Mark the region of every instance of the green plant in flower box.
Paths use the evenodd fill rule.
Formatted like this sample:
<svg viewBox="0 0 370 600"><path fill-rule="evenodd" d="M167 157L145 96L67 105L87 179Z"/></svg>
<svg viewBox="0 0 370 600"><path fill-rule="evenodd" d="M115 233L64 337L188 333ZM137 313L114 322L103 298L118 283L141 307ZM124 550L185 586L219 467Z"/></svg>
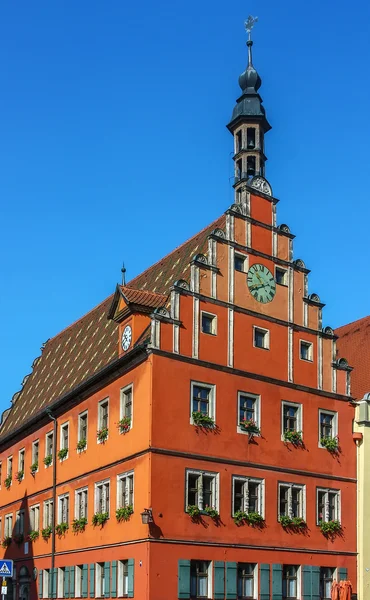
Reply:
<svg viewBox="0 0 370 600"><path fill-rule="evenodd" d="M92 522L93 526L97 526L98 525L102 526L105 524L109 517L109 513L108 512L104 512L102 513L98 512L93 515Z"/></svg>
<svg viewBox="0 0 370 600"><path fill-rule="evenodd" d="M206 505L203 512L205 513L212 518L216 520L220 519L219 518L219 513L217 510L210 506Z"/></svg>
<svg viewBox="0 0 370 600"><path fill-rule="evenodd" d="M97 438L99 442L103 443L107 440L108 436L108 428L106 427L104 427L97 431Z"/></svg>
<svg viewBox="0 0 370 600"><path fill-rule="evenodd" d="M46 467L50 466L52 463L53 458L51 454L49 455L47 455L43 460L44 463Z"/></svg>
<svg viewBox="0 0 370 600"><path fill-rule="evenodd" d="M52 531L52 525L48 526L43 529L42 528L41 534L44 540L48 540L50 538Z"/></svg>
<svg viewBox="0 0 370 600"><path fill-rule="evenodd" d="M79 451L84 451L87 445L87 440L84 438L83 438L79 440L77 444L77 450Z"/></svg>
<svg viewBox="0 0 370 600"><path fill-rule="evenodd" d="M261 525L264 521L264 518L257 512L248 512L246 516L246 520L248 524L253 526L257 525Z"/></svg>
<svg viewBox="0 0 370 600"><path fill-rule="evenodd" d="M55 531L58 536L61 536L65 534L69 527L68 523L64 522L61 522L55 526Z"/></svg>
<svg viewBox="0 0 370 600"><path fill-rule="evenodd" d="M12 539L9 535L2 540L2 547L5 548L9 547L12 541Z"/></svg>
<svg viewBox="0 0 370 600"><path fill-rule="evenodd" d="M200 427L204 427L209 428L214 427L215 423L213 418L199 411L192 411L192 416L194 424Z"/></svg>
<svg viewBox="0 0 370 600"><path fill-rule="evenodd" d="M247 432L251 435L259 435L260 433L260 429L257 424L253 419L242 419L244 420L240 421L240 425L241 429Z"/></svg>
<svg viewBox="0 0 370 600"><path fill-rule="evenodd" d="M247 513L243 511L236 511L233 516L233 518L234 522L238 525L240 525L247 520Z"/></svg>
<svg viewBox="0 0 370 600"><path fill-rule="evenodd" d="M5 484L6 489L9 489L11 485L12 481L12 476L10 475L8 475L4 481L4 486Z"/></svg>
<svg viewBox="0 0 370 600"><path fill-rule="evenodd" d="M37 473L38 467L38 462L34 462L30 467L30 471L32 475L35 475L36 471Z"/></svg>
<svg viewBox="0 0 370 600"><path fill-rule="evenodd" d="M128 505L117 509L116 512L116 518L118 522L127 521L131 518L130 517L133 513L133 507L132 505Z"/></svg>
<svg viewBox="0 0 370 600"><path fill-rule="evenodd" d="M83 532L88 522L87 518L83 517L82 517L78 519L74 519L72 523L72 529L74 533Z"/></svg>
<svg viewBox="0 0 370 600"><path fill-rule="evenodd" d="M23 470L19 470L16 475L16 480L20 483L23 479L24 475L24 471Z"/></svg>
<svg viewBox="0 0 370 600"><path fill-rule="evenodd" d="M284 432L284 441L289 442L296 446L303 445L302 432L300 431L292 431L288 430Z"/></svg>
<svg viewBox="0 0 370 600"><path fill-rule="evenodd" d="M126 416L119 420L117 425L119 428L121 433L125 433L129 431L131 426L131 418L132 417Z"/></svg>
<svg viewBox="0 0 370 600"><path fill-rule="evenodd" d="M321 521L319 522L319 526L323 534L327 536L332 536L337 534L340 533L341 529L341 523L337 520L333 520L329 521Z"/></svg>
<svg viewBox="0 0 370 600"><path fill-rule="evenodd" d="M335 437L322 437L320 440L320 444L328 450L329 452L334 453L338 452L339 444L339 439L336 435Z"/></svg>
<svg viewBox="0 0 370 600"><path fill-rule="evenodd" d="M37 530L31 530L29 533L29 538L32 542L36 541L39 537L39 531Z"/></svg>
<svg viewBox="0 0 370 600"><path fill-rule="evenodd" d="M61 460L63 460L67 457L68 453L68 448L61 448L58 453L58 458Z"/></svg>
<svg viewBox="0 0 370 600"><path fill-rule="evenodd" d="M188 505L187 507L187 511L190 516L192 519L196 519L200 517L200 512L201 512L198 506L196 505Z"/></svg>

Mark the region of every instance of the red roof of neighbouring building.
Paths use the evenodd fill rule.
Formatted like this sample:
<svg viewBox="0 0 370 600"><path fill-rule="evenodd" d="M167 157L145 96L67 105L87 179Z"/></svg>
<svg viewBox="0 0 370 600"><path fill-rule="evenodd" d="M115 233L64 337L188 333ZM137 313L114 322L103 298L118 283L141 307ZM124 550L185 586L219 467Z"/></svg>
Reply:
<svg viewBox="0 0 370 600"><path fill-rule="evenodd" d="M368 316L341 327L335 330L335 333L338 337L337 344L337 348L339 356L346 358L351 366L354 368L351 375L351 384L352 396L357 399L363 398L364 394L370 391L370 316Z"/></svg>

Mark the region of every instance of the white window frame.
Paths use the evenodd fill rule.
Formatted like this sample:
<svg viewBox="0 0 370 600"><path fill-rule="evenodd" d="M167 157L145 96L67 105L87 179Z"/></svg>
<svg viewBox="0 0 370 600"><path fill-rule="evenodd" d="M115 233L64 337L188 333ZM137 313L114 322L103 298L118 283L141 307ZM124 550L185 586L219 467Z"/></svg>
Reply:
<svg viewBox="0 0 370 600"><path fill-rule="evenodd" d="M193 390L195 386L206 388L210 391L209 400L209 415L216 423L216 385L202 382L195 381L191 381L190 407L190 424L195 425L192 415L193 411Z"/></svg>
<svg viewBox="0 0 370 600"><path fill-rule="evenodd" d="M32 531L39 531L40 529L40 503L30 506L29 513L29 517L30 527Z"/></svg>
<svg viewBox="0 0 370 600"><path fill-rule="evenodd" d="M277 285L279 285L287 287L288 285L288 273L287 269L277 265L275 265L275 281ZM278 282L276 274L277 274L277 271L279 271L284 274L283 275L284 278L283 283Z"/></svg>
<svg viewBox="0 0 370 600"><path fill-rule="evenodd" d="M49 569L43 569L42 573L43 581L43 593L42 597L45 598L49 598L49 592L50 578L50 574Z"/></svg>
<svg viewBox="0 0 370 600"><path fill-rule="evenodd" d="M50 526L52 527L53 525L53 500L54 499L50 498L43 502L43 528L46 528ZM49 519L46 518L47 507L48 507L49 517Z"/></svg>
<svg viewBox="0 0 370 600"><path fill-rule="evenodd" d="M333 411L325 409L319 409L318 435L318 446L319 448L323 448L327 449L320 443L321 437L321 414L327 414L332 416L333 417L332 424L332 434L333 432L332 438L334 438L339 435L338 434L338 413L335 411Z"/></svg>
<svg viewBox="0 0 370 600"><path fill-rule="evenodd" d="M110 486L110 479L106 479L95 483L94 504L94 513L96 514L98 511L98 491L101 486L103 491L103 493L106 488L107 485L109 492L108 500L107 504L106 493L105 494L105 499L104 496L104 492L103 495L103 500L104 506L102 511L103 513L107 512L108 513L108 517L110 517L110 508L111 496L110 491L111 493Z"/></svg>
<svg viewBox="0 0 370 600"><path fill-rule="evenodd" d="M25 462L25 448L21 448L18 453L18 472L23 470L23 475L22 479L24 478ZM23 455L23 468L21 468L21 464L22 460L21 458Z"/></svg>
<svg viewBox="0 0 370 600"><path fill-rule="evenodd" d="M264 519L265 509L265 483L264 479L246 476L232 475L232 515L236 514L235 513L235 481L241 481L245 484L248 484L249 482L258 484L259 488L258 507L258 512ZM246 488L243 492L243 506L242 510L247 513L249 512L248 487L247 485Z"/></svg>
<svg viewBox="0 0 370 600"><path fill-rule="evenodd" d="M243 254L239 252L235 251L234 254L234 263L233 267L234 271L247 274L248 269L248 259L247 255ZM243 270L241 270L241 271L235 268L235 258L238 258L243 260Z"/></svg>
<svg viewBox="0 0 370 600"><path fill-rule="evenodd" d="M87 449L88 443L88 410L86 410L81 412L78 416L78 423L77 438L78 442L84 439L86 440L86 445L84 451ZM81 438L81 425L80 427L81 421L81 417L83 417L86 416L86 438ZM84 450L77 450L78 452L82 452Z"/></svg>
<svg viewBox="0 0 370 600"><path fill-rule="evenodd" d="M261 396L256 394L250 393L251 392L238 391L237 419L237 432L249 436L248 432L243 429L240 425L240 404L242 396L250 398L255 401L255 406L254 410L255 418L256 425L261 429ZM261 434L252 434L258 436Z"/></svg>
<svg viewBox="0 0 370 600"><path fill-rule="evenodd" d="M69 525L70 517L70 510L69 493L65 493L58 496L58 524L64 523L68 523ZM67 521L63 520L63 499L67 499L68 512L67 519Z"/></svg>
<svg viewBox="0 0 370 600"><path fill-rule="evenodd" d="M318 525L320 520L322 520L318 518L318 498L319 492L323 492L326 496L325 501L325 515L322 521L329 522L329 493L336 493L336 517L334 520L341 522L341 491L338 489L327 488L321 487L316 487L316 524Z"/></svg>
<svg viewBox="0 0 370 600"><path fill-rule="evenodd" d="M66 458L68 458L69 454L70 436L70 432L69 421L63 423L60 427L60 450L65 449L64 443L63 432L64 429L67 429L67 441L68 439L67 448L68 452Z"/></svg>
<svg viewBox="0 0 370 600"><path fill-rule="evenodd" d="M15 533L18 534L24 534L25 532L25 526L24 528L25 522L25 511L23 510L17 510L15 514Z"/></svg>
<svg viewBox="0 0 370 600"><path fill-rule="evenodd" d="M297 568L297 573L296 577L297 583L297 597L296 595L297 600L300 600L302 596L301 581L301 566L299 565L294 565L283 563L282 567L286 566L290 567L293 566Z"/></svg>
<svg viewBox="0 0 370 600"><path fill-rule="evenodd" d="M76 565L75 568L75 598L81 598L82 596L82 591L83 571L83 565Z"/></svg>
<svg viewBox="0 0 370 600"><path fill-rule="evenodd" d="M36 462L38 463L38 467L36 471L34 472L38 472L39 471L40 455L40 443L39 439L37 439L32 442L32 453L31 458L32 460L31 465L35 463ZM37 445L37 462L35 459L35 448Z"/></svg>
<svg viewBox="0 0 370 600"><path fill-rule="evenodd" d="M190 563L195 562L193 563L200 562L204 562L208 563L207 572L207 582L208 586L207 595L207 599L212 599L213 595L213 562L212 560L200 559L192 559ZM190 578L191 576L191 570L190 572Z"/></svg>
<svg viewBox="0 0 370 600"><path fill-rule="evenodd" d="M117 597L128 597L128 559L125 560L118 560L117 565ZM125 572L127 573L127 577L123 577ZM126 586L126 591L125 589Z"/></svg>
<svg viewBox="0 0 370 600"><path fill-rule="evenodd" d="M300 338L299 343L299 359L305 362L313 362L313 343L309 341ZM302 345L303 345L307 346L308 352L308 357L310 358L303 358L302 355Z"/></svg>
<svg viewBox="0 0 370 600"><path fill-rule="evenodd" d="M64 576L65 568L63 567L59 567L58 569L57 582L57 598L64 598Z"/></svg>
<svg viewBox="0 0 370 600"><path fill-rule="evenodd" d="M74 513L75 515L75 519L86 518L88 517L88 488L89 487L85 486L76 490L75 491L75 509ZM84 514L82 518L80 515L80 510L79 512L80 503L79 499L81 495L85 494L86 492L86 500L84 510Z"/></svg>
<svg viewBox="0 0 370 600"><path fill-rule="evenodd" d="M110 416L109 397L106 397L98 402L98 431L102 429L102 409L104 404L107 403L107 425L108 433L107 437L105 441L109 438L109 418ZM97 442L98 444L103 443L105 442L101 441L97 438Z"/></svg>
<svg viewBox="0 0 370 600"><path fill-rule="evenodd" d="M120 419L125 418L123 417L127 416L125 412L125 395L130 389L131 391L131 418L130 429L132 429L133 425L133 417L134 395L134 387L132 383L123 387L120 391Z"/></svg>
<svg viewBox="0 0 370 600"><path fill-rule="evenodd" d="M297 427L296 431L302 432L302 440L303 438L303 405L300 403L296 403L284 400L283 400L281 404L281 440L284 441L284 406L287 406L297 408L298 412L297 413L297 420L296 418Z"/></svg>
<svg viewBox="0 0 370 600"><path fill-rule="evenodd" d="M259 326L253 326L253 347L257 348L258 349L270 350L270 330L263 328ZM265 345L261 346L256 345L256 340L255 338L256 332L261 332L264 336L264 344Z"/></svg>
<svg viewBox="0 0 370 600"><path fill-rule="evenodd" d="M200 319L200 332L206 335L217 336L217 315L209 312L201 310ZM202 322L203 316L207 317L211 319L211 332L209 332L203 331Z"/></svg>
<svg viewBox="0 0 370 600"><path fill-rule="evenodd" d="M5 515L4 522L4 536L5 538L10 537L12 537L13 527L13 513L8 513Z"/></svg>
<svg viewBox="0 0 370 600"><path fill-rule="evenodd" d="M55 432L51 431L45 434L45 458L51 455L52 459L52 461L49 466L53 464L54 452L54 444L55 442L54 437L54 433ZM49 440L52 439L52 451L50 455L48 452ZM45 465L45 468L47 468L47 465Z"/></svg>
<svg viewBox="0 0 370 600"><path fill-rule="evenodd" d="M98 598L103 598L104 596L104 585L103 580L105 583L104 562L103 563L97 562L95 566L95 597Z"/></svg>
<svg viewBox="0 0 370 600"><path fill-rule="evenodd" d="M127 491L129 488L129 481L132 477L132 502L131 506L134 508L135 480L134 482L134 470L129 471L121 474L117 476L117 500L116 504L117 508L123 508L121 501L122 496L121 491L123 483L126 487L126 498L128 495ZM130 504L125 504L125 506L130 506Z"/></svg>
<svg viewBox="0 0 370 600"><path fill-rule="evenodd" d="M277 512L278 516L278 521L280 521L280 491L282 487L288 488L288 515L286 516L293 517L292 504L292 492L293 488L301 490L301 508L299 517L306 520L306 488L305 484L300 484L280 481L278 484L278 499L277 497L278 504L278 508Z"/></svg>
<svg viewBox="0 0 370 600"><path fill-rule="evenodd" d="M237 563L237 587L238 585L238 571L240 566L245 564L249 564L254 565L253 570L253 599L256 600L259 598L258 577L258 563L251 562L245 561L243 562L241 561Z"/></svg>
<svg viewBox="0 0 370 600"><path fill-rule="evenodd" d="M204 510L203 501L202 488L203 490L203 478L204 476L212 478L212 484L213 488L212 490L212 494L215 500L212 507L219 512L219 473L193 469L186 469L185 476L186 476L185 497L185 512L187 511L189 491L189 475L195 475L201 478L201 485L199 491L198 508L202 511Z"/></svg>
<svg viewBox="0 0 370 600"><path fill-rule="evenodd" d="M12 478L13 476L13 455L11 455L7 457L7 477L11 476Z"/></svg>

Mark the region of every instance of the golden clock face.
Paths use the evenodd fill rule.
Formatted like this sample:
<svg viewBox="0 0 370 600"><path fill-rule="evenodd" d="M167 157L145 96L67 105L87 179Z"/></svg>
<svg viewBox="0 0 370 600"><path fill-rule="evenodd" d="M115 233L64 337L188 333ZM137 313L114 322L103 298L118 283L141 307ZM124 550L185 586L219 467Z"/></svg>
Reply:
<svg viewBox="0 0 370 600"><path fill-rule="evenodd" d="M249 269L247 277L247 282L249 290L252 295L258 302L267 303L272 301L276 292L276 284L273 275L267 267L261 264L253 264Z"/></svg>

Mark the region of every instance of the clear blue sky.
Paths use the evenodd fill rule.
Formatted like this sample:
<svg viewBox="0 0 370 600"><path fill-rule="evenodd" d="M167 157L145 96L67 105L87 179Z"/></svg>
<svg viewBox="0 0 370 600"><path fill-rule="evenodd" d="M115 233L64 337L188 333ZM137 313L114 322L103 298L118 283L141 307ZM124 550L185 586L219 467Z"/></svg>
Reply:
<svg viewBox="0 0 370 600"><path fill-rule="evenodd" d="M317 292L326 304L324 323L335 327L370 313L369 246L369 108L370 4L363 0L302 3L297 1L229 2L218 0L156 1L100 0L2 0L0 10L1 93L0 98L0 170L1 344L2 386L0 410L8 406L44 342L113 292L125 260L128 280L216 218L233 202L230 183L232 139L225 127L239 92L237 80L246 63L244 20L250 13L260 18L254 33L254 63L263 80L261 92L272 129L266 138L267 177L279 199L278 221L287 223L295 235L295 258L302 258L311 270L310 292Z"/></svg>

